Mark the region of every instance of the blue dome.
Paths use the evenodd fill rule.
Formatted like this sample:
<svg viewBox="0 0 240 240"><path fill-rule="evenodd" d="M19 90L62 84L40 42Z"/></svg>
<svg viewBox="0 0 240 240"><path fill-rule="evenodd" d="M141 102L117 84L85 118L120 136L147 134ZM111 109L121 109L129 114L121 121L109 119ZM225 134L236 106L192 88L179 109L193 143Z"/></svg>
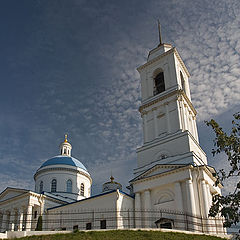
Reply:
<svg viewBox="0 0 240 240"><path fill-rule="evenodd" d="M60 155L58 156L56 156L46 161L42 164L40 168L47 166L56 165L68 165L78 167L86 171L87 171L86 167L78 160L72 157Z"/></svg>

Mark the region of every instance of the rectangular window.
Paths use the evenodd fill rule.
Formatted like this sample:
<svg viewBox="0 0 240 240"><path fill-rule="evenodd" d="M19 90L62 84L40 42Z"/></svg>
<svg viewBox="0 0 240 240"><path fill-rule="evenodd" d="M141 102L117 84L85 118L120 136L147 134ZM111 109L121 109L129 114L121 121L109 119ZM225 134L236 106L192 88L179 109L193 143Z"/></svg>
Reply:
<svg viewBox="0 0 240 240"><path fill-rule="evenodd" d="M38 218L37 217L37 211L34 211L34 219Z"/></svg>
<svg viewBox="0 0 240 240"><path fill-rule="evenodd" d="M66 227L62 227L61 230L64 231L66 230Z"/></svg>
<svg viewBox="0 0 240 240"><path fill-rule="evenodd" d="M106 220L101 220L100 223L100 229L106 229Z"/></svg>
<svg viewBox="0 0 240 240"><path fill-rule="evenodd" d="M91 230L92 228L91 223L86 223L86 230Z"/></svg>

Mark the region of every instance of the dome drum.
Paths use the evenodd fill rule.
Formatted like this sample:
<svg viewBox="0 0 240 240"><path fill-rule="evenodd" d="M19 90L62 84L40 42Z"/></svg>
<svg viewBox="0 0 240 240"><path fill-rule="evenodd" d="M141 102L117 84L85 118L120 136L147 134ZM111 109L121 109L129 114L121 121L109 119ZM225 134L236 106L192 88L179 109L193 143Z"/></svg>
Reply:
<svg viewBox="0 0 240 240"><path fill-rule="evenodd" d="M86 168L80 161L75 158L71 156L71 151L67 151L63 150L67 147L67 150L71 150L72 148L71 144L67 140L65 135L65 141L60 145L60 149L61 155L56 156L46 160L36 172L34 176L35 184L35 189L37 193L45 192L49 192L55 195L60 195L66 198L78 200L90 197L92 180L91 177Z"/></svg>

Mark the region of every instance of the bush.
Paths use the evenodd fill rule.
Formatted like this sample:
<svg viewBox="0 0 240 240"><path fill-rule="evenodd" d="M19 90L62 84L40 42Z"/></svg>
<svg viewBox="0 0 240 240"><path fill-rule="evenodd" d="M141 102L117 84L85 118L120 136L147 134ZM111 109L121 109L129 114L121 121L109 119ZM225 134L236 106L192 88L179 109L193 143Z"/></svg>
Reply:
<svg viewBox="0 0 240 240"><path fill-rule="evenodd" d="M37 225L35 231L42 231L42 216L39 216L38 218Z"/></svg>

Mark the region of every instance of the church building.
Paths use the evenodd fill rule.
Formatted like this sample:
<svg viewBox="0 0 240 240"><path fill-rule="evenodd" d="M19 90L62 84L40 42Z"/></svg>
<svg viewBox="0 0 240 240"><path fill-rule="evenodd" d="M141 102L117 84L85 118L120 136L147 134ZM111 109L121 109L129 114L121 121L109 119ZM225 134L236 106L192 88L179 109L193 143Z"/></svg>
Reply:
<svg viewBox="0 0 240 240"><path fill-rule="evenodd" d="M115 182L113 177L103 185L103 192L95 196L91 196L92 179L86 167L77 159L71 156L72 147L66 136L64 141L60 146L60 154L44 162L36 172L34 176L35 184L35 191L8 187L0 195L0 231L13 230L18 231L29 230L35 230L40 215L42 219L42 230L102 229L149 228L167 228L187 230L209 233L224 233L223 219L209 218L208 214L212 201L212 195L221 194L222 185L215 186L214 169L208 165L206 154L199 145L198 134L196 123L196 111L191 101L189 82L190 75L176 48L169 44L162 43L161 38L158 46L149 52L147 62L138 68L141 80L141 92L142 98L139 110L142 118L143 134L144 138L143 145L137 149L137 167L133 170L134 178L129 181L129 193L123 192L121 183Z"/></svg>

